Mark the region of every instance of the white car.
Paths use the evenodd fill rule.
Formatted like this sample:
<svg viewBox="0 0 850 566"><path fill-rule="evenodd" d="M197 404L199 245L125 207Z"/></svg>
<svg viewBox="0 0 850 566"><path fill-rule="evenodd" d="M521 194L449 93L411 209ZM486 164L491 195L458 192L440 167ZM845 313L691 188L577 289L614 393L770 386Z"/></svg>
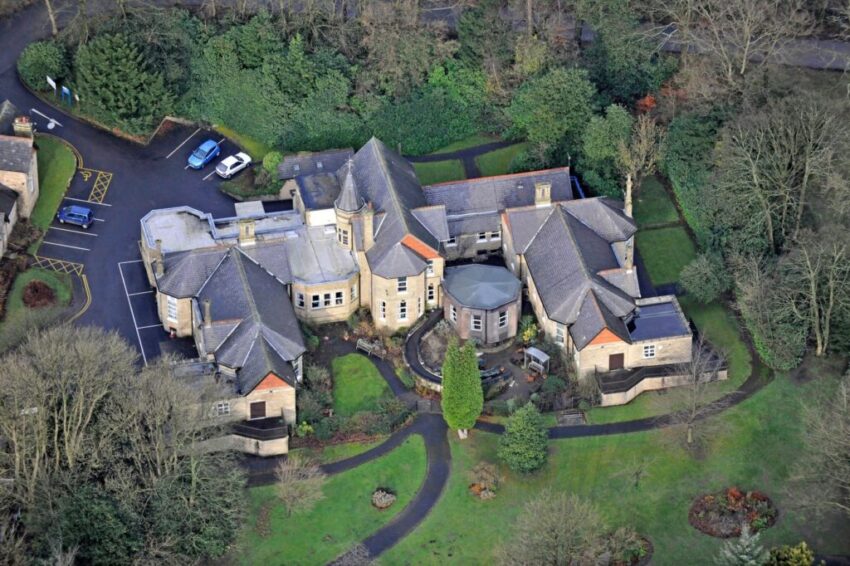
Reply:
<svg viewBox="0 0 850 566"><path fill-rule="evenodd" d="M241 152L230 156L221 161L217 166L215 171L217 175L224 179L228 179L240 171L246 168L251 162L250 156L243 152Z"/></svg>

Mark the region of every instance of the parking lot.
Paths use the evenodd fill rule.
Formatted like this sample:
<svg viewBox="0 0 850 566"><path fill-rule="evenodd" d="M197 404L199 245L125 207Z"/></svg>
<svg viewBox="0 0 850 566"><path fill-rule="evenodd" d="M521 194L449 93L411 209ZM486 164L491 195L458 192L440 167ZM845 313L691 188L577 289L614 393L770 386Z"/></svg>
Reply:
<svg viewBox="0 0 850 566"><path fill-rule="evenodd" d="M146 363L167 352L191 356L196 355L190 339L174 340L164 331L157 316L154 292L149 285L139 255L140 219L152 209L187 205L220 217L234 215L234 200L217 190L221 180L214 172L217 162L241 150L237 146L217 133L194 127L170 124L146 147L114 138L103 132L91 131L85 138L77 139L61 128L56 134L72 143L83 161L83 166L77 170L60 207L75 205L90 208L94 218L88 229L53 219L36 253L36 264L47 268L86 276L92 298L90 306L80 319L82 324L93 324L116 331L139 349L142 361ZM187 157L207 138L218 142L222 149L220 154L200 171L187 167ZM276 209L289 207L282 202Z"/></svg>

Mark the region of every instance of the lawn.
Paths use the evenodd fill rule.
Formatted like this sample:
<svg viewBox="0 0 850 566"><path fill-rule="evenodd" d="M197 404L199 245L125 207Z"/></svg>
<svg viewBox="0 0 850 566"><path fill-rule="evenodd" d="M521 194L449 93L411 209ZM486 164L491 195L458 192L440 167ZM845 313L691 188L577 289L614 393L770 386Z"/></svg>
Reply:
<svg viewBox="0 0 850 566"><path fill-rule="evenodd" d="M478 134L452 143L433 152L430 154L437 154L453 152L482 145L499 141L499 137L485 134Z"/></svg>
<svg viewBox="0 0 850 566"><path fill-rule="evenodd" d="M326 464L347 459L367 451L383 443L387 437L382 437L372 441L366 442L351 442L329 445L322 448L300 448L289 451L292 453L297 453L302 455L321 464Z"/></svg>
<svg viewBox="0 0 850 566"><path fill-rule="evenodd" d="M469 470L482 459L494 462L499 437L475 430L467 441L452 440L452 473L443 498L416 530L381 557L381 564L492 564L497 547L509 540L513 524L524 503L545 488L581 495L598 505L612 527L629 525L650 538L655 548L653 565L712 564L723 541L700 533L688 525L687 513L694 496L733 485L764 491L773 498L780 510L779 523L764 532L760 541L766 546L782 543L794 544L805 538L819 553L850 553L850 524L841 517L822 522L805 520L791 509L785 488L790 466L801 452L800 400L810 397L820 388L834 385L834 378L826 377L798 386L786 376L778 378L755 396L717 418L728 426L710 440L699 459L687 454L678 443L682 431L670 430L554 441L550 442L550 462L535 475L519 477L503 468L506 481L493 500L481 501L468 494ZM644 474L638 487L634 487L634 470L643 468Z"/></svg>
<svg viewBox="0 0 850 566"><path fill-rule="evenodd" d="M634 215L639 227L643 228L655 225L674 223L679 221L678 213L672 200L657 177L652 176L643 180L634 200Z"/></svg>
<svg viewBox="0 0 850 566"><path fill-rule="evenodd" d="M284 508L276 502L274 486L254 488L248 491L249 518L232 555L235 562L246 564L324 564L341 554L388 522L408 504L423 482L426 470L424 441L416 434L387 455L349 471L330 477L323 489L325 497L309 512L287 516ZM391 488L399 498L388 510L380 511L371 506L371 493L378 487Z"/></svg>
<svg viewBox="0 0 850 566"><path fill-rule="evenodd" d="M492 151L476 157L476 163L483 177L508 174L511 162L516 156L527 148L528 143L519 143L510 146Z"/></svg>
<svg viewBox="0 0 850 566"><path fill-rule="evenodd" d="M413 165L420 183L424 186L438 183L465 179L465 174L462 162L459 160L444 160L446 161L428 162L414 162Z"/></svg>
<svg viewBox="0 0 850 566"><path fill-rule="evenodd" d="M36 141L39 149L37 155L39 175L39 197L31 217L32 223L40 228L45 229L50 225L54 217L75 172L77 167L76 157L69 147L57 138L50 136L37 136Z"/></svg>
<svg viewBox="0 0 850 566"><path fill-rule="evenodd" d="M259 141L239 133L223 125L218 125L214 127L215 130L233 141L247 152L251 157L254 162L258 162L262 160L265 155L274 149Z"/></svg>
<svg viewBox="0 0 850 566"><path fill-rule="evenodd" d="M8 315L26 308L23 303L22 298L24 289L29 282L35 280L40 280L47 284L55 292L57 301L56 306L60 307L68 305L71 299L72 294L70 276L66 274L62 274L52 271L39 268L31 268L16 277L10 294L8 299L7 308Z"/></svg>
<svg viewBox="0 0 850 566"><path fill-rule="evenodd" d="M738 388L749 376L755 363L757 372L765 372L758 359L753 360L741 336L741 329L736 318L722 304L715 302L705 305L687 297L682 297L680 303L687 317L693 320L699 330L714 347L723 353L728 362L728 379L711 385L709 399L716 399ZM587 413L588 422L595 424L632 420L666 413L677 406L677 398L681 395L674 389L661 392L645 392L626 405L611 407L597 407Z"/></svg>
<svg viewBox="0 0 850 566"><path fill-rule="evenodd" d="M369 359L359 354L349 354L342 357L336 358L332 361L334 409L337 414L349 416L361 411L373 410L376 406L378 400L390 393L389 387L376 368Z"/></svg>
<svg viewBox="0 0 850 566"><path fill-rule="evenodd" d="M654 285L668 284L678 282L681 269L696 257L696 248L683 227L671 227L638 231L636 238L636 243Z"/></svg>

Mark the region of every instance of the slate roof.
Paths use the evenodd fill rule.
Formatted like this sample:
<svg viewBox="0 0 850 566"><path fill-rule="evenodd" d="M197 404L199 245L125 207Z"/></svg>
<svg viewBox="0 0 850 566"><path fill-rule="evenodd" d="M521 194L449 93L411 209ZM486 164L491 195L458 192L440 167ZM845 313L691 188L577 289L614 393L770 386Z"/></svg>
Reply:
<svg viewBox="0 0 850 566"><path fill-rule="evenodd" d="M309 175L299 176L295 179L298 191L302 201L307 209L314 210L332 208L341 191L341 186L337 175L332 172L327 172Z"/></svg>
<svg viewBox="0 0 850 566"><path fill-rule="evenodd" d="M239 248L231 248L226 253L211 275L199 290L197 299L201 304L210 300L211 322L215 328L218 320L227 325L237 323L215 348L215 356L217 363L237 370L237 392L244 395L248 393L271 371L295 385L293 372L288 363L299 357L305 350L302 334L287 292L286 286L254 261Z"/></svg>
<svg viewBox="0 0 850 566"><path fill-rule="evenodd" d="M0 185L0 212L2 212L7 220L10 217L19 196L17 192L1 184Z"/></svg>
<svg viewBox="0 0 850 566"><path fill-rule="evenodd" d="M0 171L9 171L21 173L29 173L33 152L33 142L30 138L0 135Z"/></svg>
<svg viewBox="0 0 850 566"><path fill-rule="evenodd" d="M323 172L333 172L339 169L354 153L350 147L345 149L334 149L326 151L285 156L278 166L278 179L283 180L291 179L301 175L311 175Z"/></svg>
<svg viewBox="0 0 850 566"><path fill-rule="evenodd" d="M634 222L620 212L628 227L624 227L607 212L611 204L600 199L588 199L588 201L572 201L552 206L549 214L525 247L525 258L531 275L547 314L552 320L570 326L570 334L580 350L605 327L628 342L628 333L622 320L635 309L633 295L603 277L599 272L620 269L620 264L610 244L624 236L629 237L635 230ZM512 238L518 231L523 244L539 215L526 214L514 216L509 214ZM581 210L581 219L571 213L576 208ZM598 233L597 228L606 235Z"/></svg>
<svg viewBox="0 0 850 566"><path fill-rule="evenodd" d="M547 182L551 183L551 197L553 201L573 200L573 196L568 166L553 169L448 182L426 186L424 190L429 204L442 204L446 206L447 214L452 215L461 213L497 211L534 204L536 183Z"/></svg>
<svg viewBox="0 0 850 566"><path fill-rule="evenodd" d="M638 305L635 316L629 325L630 338L634 341L641 341L673 336L689 335L691 331L688 323L684 316L674 302L675 298L671 297L669 301L643 305Z"/></svg>
<svg viewBox="0 0 850 566"><path fill-rule="evenodd" d="M342 177L341 188L338 198L334 202L335 207L342 211L351 212L355 212L361 209L365 204L362 198L358 193L354 181L352 168L353 164L350 158L343 167L339 170L338 177Z"/></svg>
<svg viewBox="0 0 850 566"><path fill-rule="evenodd" d="M492 310L517 300L521 289L521 282L506 268L498 266L479 264L471 264L446 268L444 287L445 291L460 304L473 309Z"/></svg>
<svg viewBox="0 0 850 566"><path fill-rule="evenodd" d="M0 135L14 135L14 120L19 114L18 109L8 100L4 100L0 105Z"/></svg>
<svg viewBox="0 0 850 566"><path fill-rule="evenodd" d="M446 217L445 207L441 205L432 206L417 208L412 211L415 218L439 241L446 241L449 237L449 229Z"/></svg>
<svg viewBox="0 0 850 566"><path fill-rule="evenodd" d="M188 298L196 296L199 290L215 270L226 254L226 248L214 248L206 250L186 251L164 255L164 275L157 278L157 289L164 294L178 298Z"/></svg>

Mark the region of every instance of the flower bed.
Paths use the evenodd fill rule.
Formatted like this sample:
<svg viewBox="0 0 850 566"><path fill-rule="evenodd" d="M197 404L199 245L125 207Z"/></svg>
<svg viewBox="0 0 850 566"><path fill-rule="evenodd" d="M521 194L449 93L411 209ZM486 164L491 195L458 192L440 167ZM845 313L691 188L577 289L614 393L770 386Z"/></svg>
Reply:
<svg viewBox="0 0 850 566"><path fill-rule="evenodd" d="M740 536L742 524L747 523L750 527L752 532L757 532L775 524L778 512L770 498L759 491L742 491L736 487L731 487L716 493L702 495L695 500L689 512L689 523L702 532L714 537L727 538Z"/></svg>

